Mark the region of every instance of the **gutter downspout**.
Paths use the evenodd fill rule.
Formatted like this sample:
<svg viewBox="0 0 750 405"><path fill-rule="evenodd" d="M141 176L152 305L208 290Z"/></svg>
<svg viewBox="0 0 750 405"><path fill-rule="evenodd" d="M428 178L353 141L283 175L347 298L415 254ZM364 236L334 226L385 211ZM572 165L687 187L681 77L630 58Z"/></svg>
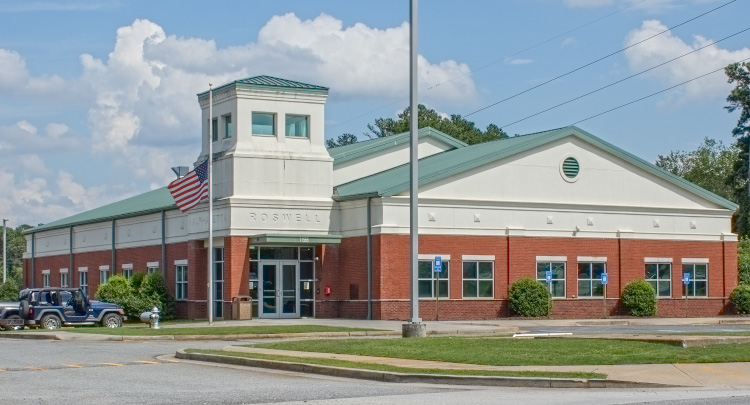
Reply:
<svg viewBox="0 0 750 405"><path fill-rule="evenodd" d="M165 233L165 227L166 229L165 220L165 210L162 210L161 215L161 264L162 262L161 269L162 275L166 280L166 249L165 240L166 242Z"/></svg>
<svg viewBox="0 0 750 405"><path fill-rule="evenodd" d="M72 281L74 277L73 260L73 226L69 226L69 266L68 275L69 273L68 279L67 286L72 288Z"/></svg>
<svg viewBox="0 0 750 405"><path fill-rule="evenodd" d="M116 267L116 252L115 233L116 235L115 229L116 225L115 223L115 219L112 219L112 223L111 248L111 270L110 275L115 275Z"/></svg>
<svg viewBox="0 0 750 405"><path fill-rule="evenodd" d="M34 288L35 272L35 233L31 233L31 273L30 288Z"/></svg>
<svg viewBox="0 0 750 405"><path fill-rule="evenodd" d="M372 320L372 247L371 228L372 224L371 215L371 197L367 197L367 235L366 239L367 251L367 320Z"/></svg>

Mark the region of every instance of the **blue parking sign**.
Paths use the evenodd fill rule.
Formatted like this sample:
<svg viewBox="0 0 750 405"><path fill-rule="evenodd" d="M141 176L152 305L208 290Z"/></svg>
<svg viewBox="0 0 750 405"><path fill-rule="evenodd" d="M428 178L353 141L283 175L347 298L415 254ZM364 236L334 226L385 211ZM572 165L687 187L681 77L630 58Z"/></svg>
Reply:
<svg viewBox="0 0 750 405"><path fill-rule="evenodd" d="M546 271L545 276L546 282L549 283L552 281L552 272L550 271Z"/></svg>
<svg viewBox="0 0 750 405"><path fill-rule="evenodd" d="M688 285L690 282L690 273L684 273L683 276L683 284Z"/></svg>
<svg viewBox="0 0 750 405"><path fill-rule="evenodd" d="M606 285L608 281L608 277L607 273L602 273L601 276L601 283L604 285Z"/></svg>
<svg viewBox="0 0 750 405"><path fill-rule="evenodd" d="M442 272L442 258L438 256L434 258L433 267L433 271L437 273Z"/></svg>

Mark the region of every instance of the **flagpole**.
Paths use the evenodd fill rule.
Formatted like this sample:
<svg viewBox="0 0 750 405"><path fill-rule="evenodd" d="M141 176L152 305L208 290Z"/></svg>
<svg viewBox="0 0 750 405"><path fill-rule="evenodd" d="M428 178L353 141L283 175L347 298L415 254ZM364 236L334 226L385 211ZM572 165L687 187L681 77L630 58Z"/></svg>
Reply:
<svg viewBox="0 0 750 405"><path fill-rule="evenodd" d="M213 222L212 217L213 203L212 176L213 172L212 167L213 161L212 157L213 153L212 142L213 144L213 121L212 106L213 102L212 95L212 84L209 82L209 125L208 148L208 183L209 181L208 190L209 191L208 202L209 206L208 211L208 222L209 226L208 235L208 265L207 269L208 277L208 288L207 303L208 319L209 325L213 325L213 292L212 288L213 280Z"/></svg>

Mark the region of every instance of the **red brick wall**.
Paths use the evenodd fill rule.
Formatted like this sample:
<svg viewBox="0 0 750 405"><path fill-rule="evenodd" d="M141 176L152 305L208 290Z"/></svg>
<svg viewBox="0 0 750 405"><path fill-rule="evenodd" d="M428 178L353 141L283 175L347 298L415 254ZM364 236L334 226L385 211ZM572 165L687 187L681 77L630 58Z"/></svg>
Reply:
<svg viewBox="0 0 750 405"><path fill-rule="evenodd" d="M422 235L419 240L419 249L421 254L448 254L451 258L449 279L450 299L439 301L439 319L489 319L511 315L507 305L507 293L510 283L522 277L536 277L536 256L566 256L566 299L555 299L552 316L558 318L583 318L604 316L602 299L577 298L577 257L607 257L607 270L609 274L607 316L625 315L625 311L619 303L619 292L625 284L645 277L645 257L672 258L672 299L659 299L657 315L665 317L685 317L685 302L681 297L682 258L705 258L709 260L709 297L688 300L688 316L710 316L727 312L727 297L737 282L736 242L712 242L616 239L514 237ZM366 314L366 237L344 238L341 244L324 247L326 260L320 270L321 286L330 285L333 291L330 297L317 295L316 317L364 318ZM409 315L409 235L375 235L373 239L373 319L406 319ZM462 255L495 255L494 299L487 300L462 299ZM427 320L435 319L435 301L422 299L420 303L420 317ZM351 284L359 285L358 300L349 299Z"/></svg>

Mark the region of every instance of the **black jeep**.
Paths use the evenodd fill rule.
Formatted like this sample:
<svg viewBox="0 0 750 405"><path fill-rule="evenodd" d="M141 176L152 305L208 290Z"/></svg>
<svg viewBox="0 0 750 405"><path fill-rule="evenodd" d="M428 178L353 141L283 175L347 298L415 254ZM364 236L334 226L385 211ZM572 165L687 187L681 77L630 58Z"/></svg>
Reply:
<svg viewBox="0 0 750 405"><path fill-rule="evenodd" d="M123 309L117 305L93 300L89 301L79 288L51 288L37 288L25 289L20 292L20 302L18 306L18 315L25 321L25 325L32 327L41 327L47 329L57 329L64 325L93 325L99 323L107 327L120 327L125 316Z"/></svg>

